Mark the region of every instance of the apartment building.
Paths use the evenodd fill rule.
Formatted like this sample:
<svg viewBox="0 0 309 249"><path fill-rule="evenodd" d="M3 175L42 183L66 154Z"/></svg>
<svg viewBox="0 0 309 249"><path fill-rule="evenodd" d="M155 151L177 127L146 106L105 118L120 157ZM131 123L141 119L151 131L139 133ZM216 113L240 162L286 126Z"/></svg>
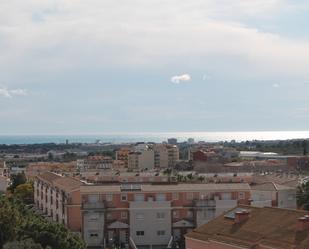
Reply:
<svg viewBox="0 0 309 249"><path fill-rule="evenodd" d="M177 146L176 145L164 144L154 144L152 147L152 148L154 152L154 160L155 168L171 168L175 166L175 165L179 160L179 150Z"/></svg>
<svg viewBox="0 0 309 249"><path fill-rule="evenodd" d="M266 182L259 184L255 184L251 186L251 205L259 207L269 206L270 207L275 207L295 209L297 208L296 192L297 192L296 188L279 184L272 182Z"/></svg>
<svg viewBox="0 0 309 249"><path fill-rule="evenodd" d="M80 181L70 177L64 177L50 172L46 172L39 175L34 179L34 202L36 207L40 214L41 214L50 220L64 225L71 230L77 232L81 232L81 204L80 187L82 184Z"/></svg>
<svg viewBox="0 0 309 249"><path fill-rule="evenodd" d="M165 183L157 184L136 184L122 183L124 184L96 185L84 185L80 187L82 199L82 234L86 244L90 247L94 247L101 248L108 245L114 245L123 246L130 245L139 248L165 248L174 241L178 241L183 239L183 235L200 225L205 223L223 212L236 206L240 203L245 204L249 204L250 194L250 189L249 185L245 183L229 184L169 184Z"/></svg>
<svg viewBox="0 0 309 249"><path fill-rule="evenodd" d="M185 235L186 241L186 249L271 249L305 249L309 248L309 212L305 211L286 209L267 207L264 208L239 205L239 206L203 225Z"/></svg>
<svg viewBox="0 0 309 249"><path fill-rule="evenodd" d="M116 160L122 161L124 163L124 167L127 168L128 168L128 160L129 154L131 151L131 149L129 148L121 148L121 149L116 151Z"/></svg>
<svg viewBox="0 0 309 249"><path fill-rule="evenodd" d="M154 151L149 149L145 150L142 150L138 151L130 152L128 156L128 168L132 170L136 170L153 169L154 167Z"/></svg>
<svg viewBox="0 0 309 249"><path fill-rule="evenodd" d="M82 172L87 171L96 170L100 170L111 169L113 166L113 160L111 157L107 156L88 156L87 159L81 159L77 160L77 169Z"/></svg>

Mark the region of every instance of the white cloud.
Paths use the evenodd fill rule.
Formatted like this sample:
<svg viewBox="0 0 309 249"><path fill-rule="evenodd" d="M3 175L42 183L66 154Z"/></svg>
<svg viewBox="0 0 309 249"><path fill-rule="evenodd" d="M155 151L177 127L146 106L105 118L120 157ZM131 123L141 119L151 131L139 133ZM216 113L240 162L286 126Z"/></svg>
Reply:
<svg viewBox="0 0 309 249"><path fill-rule="evenodd" d="M188 74L184 74L182 75L178 75L171 77L171 82L176 83L174 84L178 84L182 82L186 82L191 80L191 76Z"/></svg>
<svg viewBox="0 0 309 249"><path fill-rule="evenodd" d="M24 96L28 95L28 92L24 89L9 89L6 87L0 86L0 97L12 98L14 96Z"/></svg>
<svg viewBox="0 0 309 249"><path fill-rule="evenodd" d="M234 72L236 67L243 69L235 59L242 59L248 64L252 64L258 69L257 75L264 73L289 73L295 75L303 74L308 75L306 66L309 62L309 42L301 39L289 39L275 34L264 32L247 23L248 16L259 19L274 17L287 12L287 2L283 0L228 0L214 1L210 0L182 1L173 0L160 2L153 0L146 1L136 0L119 2L103 0L92 0L90 4L82 0L47 0L43 1L35 0L24 1L12 0L10 1L0 1L0 68L9 75L18 75L19 71L48 73L61 72L68 69L118 67L158 67L164 64L187 63L183 58L187 58L188 63L195 67L205 64L215 67L212 62L214 58L220 57L218 70L225 71L229 69Z"/></svg>

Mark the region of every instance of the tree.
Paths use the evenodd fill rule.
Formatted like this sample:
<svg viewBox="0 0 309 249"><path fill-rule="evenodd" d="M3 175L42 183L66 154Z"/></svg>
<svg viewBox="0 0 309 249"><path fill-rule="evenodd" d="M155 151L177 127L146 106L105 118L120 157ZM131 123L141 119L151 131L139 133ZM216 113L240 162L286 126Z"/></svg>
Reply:
<svg viewBox="0 0 309 249"><path fill-rule="evenodd" d="M15 189L18 185L26 183L26 177L23 171L22 173L18 173L18 174L11 175L11 186L9 188L13 193Z"/></svg>
<svg viewBox="0 0 309 249"><path fill-rule="evenodd" d="M4 245L3 249L44 249L40 244L36 243L31 239L28 239L20 241L15 241L9 242Z"/></svg>
<svg viewBox="0 0 309 249"><path fill-rule="evenodd" d="M298 207L303 208L305 210L309 211L309 182L306 182L299 186L297 190L297 203Z"/></svg>
<svg viewBox="0 0 309 249"><path fill-rule="evenodd" d="M194 177L192 173L191 173L187 175L187 178L190 180L188 181L192 181Z"/></svg>
<svg viewBox="0 0 309 249"><path fill-rule="evenodd" d="M14 196L19 199L26 204L30 204L33 203L33 198L34 192L32 184L28 183L24 183L26 184L21 184L16 187L14 191Z"/></svg>
<svg viewBox="0 0 309 249"><path fill-rule="evenodd" d="M12 198L0 197L0 249L42 249L40 248L49 249L85 249L86 247L84 242L76 235L71 232L62 225L53 223L51 223L40 216L35 214L17 198ZM23 244L25 240L31 247L21 247ZM42 247L37 247L38 244ZM30 239L33 241L28 241Z"/></svg>
<svg viewBox="0 0 309 249"><path fill-rule="evenodd" d="M198 179L201 183L202 182L205 180L205 177L203 176L199 176Z"/></svg>
<svg viewBox="0 0 309 249"><path fill-rule="evenodd" d="M303 155L306 156L307 154L307 141L305 140L302 141Z"/></svg>

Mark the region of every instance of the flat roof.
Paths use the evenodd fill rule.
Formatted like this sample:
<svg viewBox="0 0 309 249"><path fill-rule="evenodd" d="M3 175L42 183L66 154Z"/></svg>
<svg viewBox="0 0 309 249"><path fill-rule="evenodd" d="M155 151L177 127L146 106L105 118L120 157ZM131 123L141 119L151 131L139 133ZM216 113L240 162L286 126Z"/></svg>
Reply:
<svg viewBox="0 0 309 249"><path fill-rule="evenodd" d="M141 192L169 192L173 191L177 192L200 191L221 191L219 192L228 191L250 191L250 187L248 183L229 183L207 184L184 183L174 184L140 184L136 183L135 185L139 185L141 189ZM85 185L80 187L81 193L116 192L121 192L121 185L127 185L125 184L119 184L115 185L111 184L106 184L102 185ZM127 191L122 191L123 193Z"/></svg>

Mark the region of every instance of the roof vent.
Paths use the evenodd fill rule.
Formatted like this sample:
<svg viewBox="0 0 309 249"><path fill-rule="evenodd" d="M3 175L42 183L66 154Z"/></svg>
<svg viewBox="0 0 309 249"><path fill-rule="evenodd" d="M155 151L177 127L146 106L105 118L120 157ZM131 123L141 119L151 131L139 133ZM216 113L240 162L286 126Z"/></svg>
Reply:
<svg viewBox="0 0 309 249"><path fill-rule="evenodd" d="M243 210L235 212L235 224L238 224L243 222L247 220L248 218L249 220L249 211L247 210Z"/></svg>
<svg viewBox="0 0 309 249"><path fill-rule="evenodd" d="M305 215L305 216L298 218L297 225L297 231L301 231L300 232L305 230L309 228L309 215Z"/></svg>

